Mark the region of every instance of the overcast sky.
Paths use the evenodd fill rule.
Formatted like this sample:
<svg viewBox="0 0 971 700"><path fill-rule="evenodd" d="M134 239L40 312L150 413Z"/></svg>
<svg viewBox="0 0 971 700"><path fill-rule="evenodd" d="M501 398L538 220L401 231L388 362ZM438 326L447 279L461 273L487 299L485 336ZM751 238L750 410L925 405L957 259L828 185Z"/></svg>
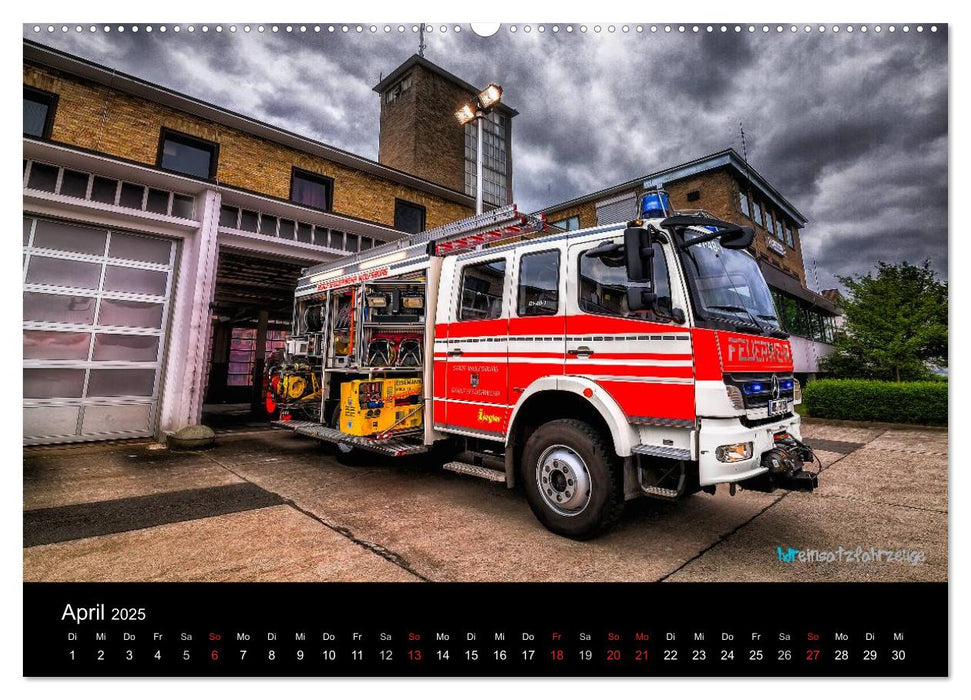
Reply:
<svg viewBox="0 0 971 700"><path fill-rule="evenodd" d="M919 262L929 257L935 270L947 275L947 30L916 32L790 33L694 34L635 32L575 31L510 31L506 25L492 38L477 37L467 28L441 33L437 27L427 38L425 57L477 86L496 81L504 87L504 101L521 112L514 120L514 192L521 209L531 211L729 147L742 151L737 126L744 121L749 161L810 220L801 238L809 285L814 288L813 261L817 263L820 289L836 285L834 275L868 272L877 260ZM35 33L25 26L24 35L43 43L370 158L377 159L379 102L371 87L418 49L417 33L369 30L328 33L325 24L320 32L266 33L166 32Z"/></svg>

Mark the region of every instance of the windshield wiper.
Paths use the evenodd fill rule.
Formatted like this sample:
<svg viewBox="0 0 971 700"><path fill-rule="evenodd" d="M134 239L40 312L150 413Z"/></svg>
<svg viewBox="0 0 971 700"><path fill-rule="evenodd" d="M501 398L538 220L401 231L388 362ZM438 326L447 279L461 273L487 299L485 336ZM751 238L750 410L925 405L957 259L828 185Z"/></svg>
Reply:
<svg viewBox="0 0 971 700"><path fill-rule="evenodd" d="M710 309L722 310L734 312L749 313L745 308L739 306L725 305L705 305Z"/></svg>
<svg viewBox="0 0 971 700"><path fill-rule="evenodd" d="M764 334L772 337L787 338L788 334L780 328L767 328L757 321L755 316L744 307L728 305L708 305L707 308L710 309L741 313L745 313L753 323L749 324L745 322L744 327L754 327ZM777 316L771 316L759 313L758 318L769 320L777 320Z"/></svg>
<svg viewBox="0 0 971 700"><path fill-rule="evenodd" d="M746 308L741 306L725 305L708 305L706 308L746 314L753 323L745 325L756 328L764 335L774 335L774 329L771 331L762 325L752 313ZM760 317L765 318L765 316Z"/></svg>

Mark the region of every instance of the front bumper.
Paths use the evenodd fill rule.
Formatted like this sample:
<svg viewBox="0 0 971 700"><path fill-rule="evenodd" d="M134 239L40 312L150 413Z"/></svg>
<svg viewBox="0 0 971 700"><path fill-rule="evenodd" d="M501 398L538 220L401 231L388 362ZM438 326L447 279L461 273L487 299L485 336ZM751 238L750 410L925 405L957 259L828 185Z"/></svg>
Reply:
<svg viewBox="0 0 971 700"><path fill-rule="evenodd" d="M768 468L762 464L762 455L775 447L775 434L784 431L801 441L801 420L797 413L772 423L755 427L748 427L742 424L739 418L700 418L700 429L698 435L698 454L699 484L704 487L724 483L736 483L755 478L768 473ZM752 458L732 463L720 462L715 455L718 446L746 442L753 442Z"/></svg>

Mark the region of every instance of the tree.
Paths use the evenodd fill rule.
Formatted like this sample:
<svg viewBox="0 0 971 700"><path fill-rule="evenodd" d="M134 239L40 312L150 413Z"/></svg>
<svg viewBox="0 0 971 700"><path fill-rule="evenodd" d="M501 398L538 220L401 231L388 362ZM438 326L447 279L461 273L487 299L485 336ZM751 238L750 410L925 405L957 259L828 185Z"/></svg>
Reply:
<svg viewBox="0 0 971 700"><path fill-rule="evenodd" d="M849 292L841 301L846 325L836 335L834 352L822 361L822 369L843 377L871 378L897 381L925 379L930 376L929 364L946 366L948 339L947 299L948 284L938 280L935 272L930 269L930 261L926 259L922 266L909 265L906 261L899 265L878 262L875 275L840 277L840 281Z"/></svg>

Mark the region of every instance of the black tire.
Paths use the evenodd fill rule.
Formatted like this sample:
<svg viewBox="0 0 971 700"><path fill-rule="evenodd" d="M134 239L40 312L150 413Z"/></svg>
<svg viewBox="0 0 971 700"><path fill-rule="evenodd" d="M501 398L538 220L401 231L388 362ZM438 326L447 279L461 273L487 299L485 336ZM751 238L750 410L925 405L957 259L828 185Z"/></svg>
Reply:
<svg viewBox="0 0 971 700"><path fill-rule="evenodd" d="M524 448L520 468L521 477L531 509L543 525L553 532L577 540L589 539L606 531L618 521L622 514L624 505L622 464L608 439L592 426L580 420L560 419L541 425L529 438ZM588 487L584 499L584 480Z"/></svg>
<svg viewBox="0 0 971 700"><path fill-rule="evenodd" d="M346 466L359 466L363 461L363 451L345 442L339 442L334 444L335 454L337 462ZM339 430L340 412L339 406L334 412L331 421L331 427Z"/></svg>
<svg viewBox="0 0 971 700"><path fill-rule="evenodd" d="M343 442L335 443L335 453L337 461L341 464L347 466L358 466L362 464L364 460L363 450Z"/></svg>

